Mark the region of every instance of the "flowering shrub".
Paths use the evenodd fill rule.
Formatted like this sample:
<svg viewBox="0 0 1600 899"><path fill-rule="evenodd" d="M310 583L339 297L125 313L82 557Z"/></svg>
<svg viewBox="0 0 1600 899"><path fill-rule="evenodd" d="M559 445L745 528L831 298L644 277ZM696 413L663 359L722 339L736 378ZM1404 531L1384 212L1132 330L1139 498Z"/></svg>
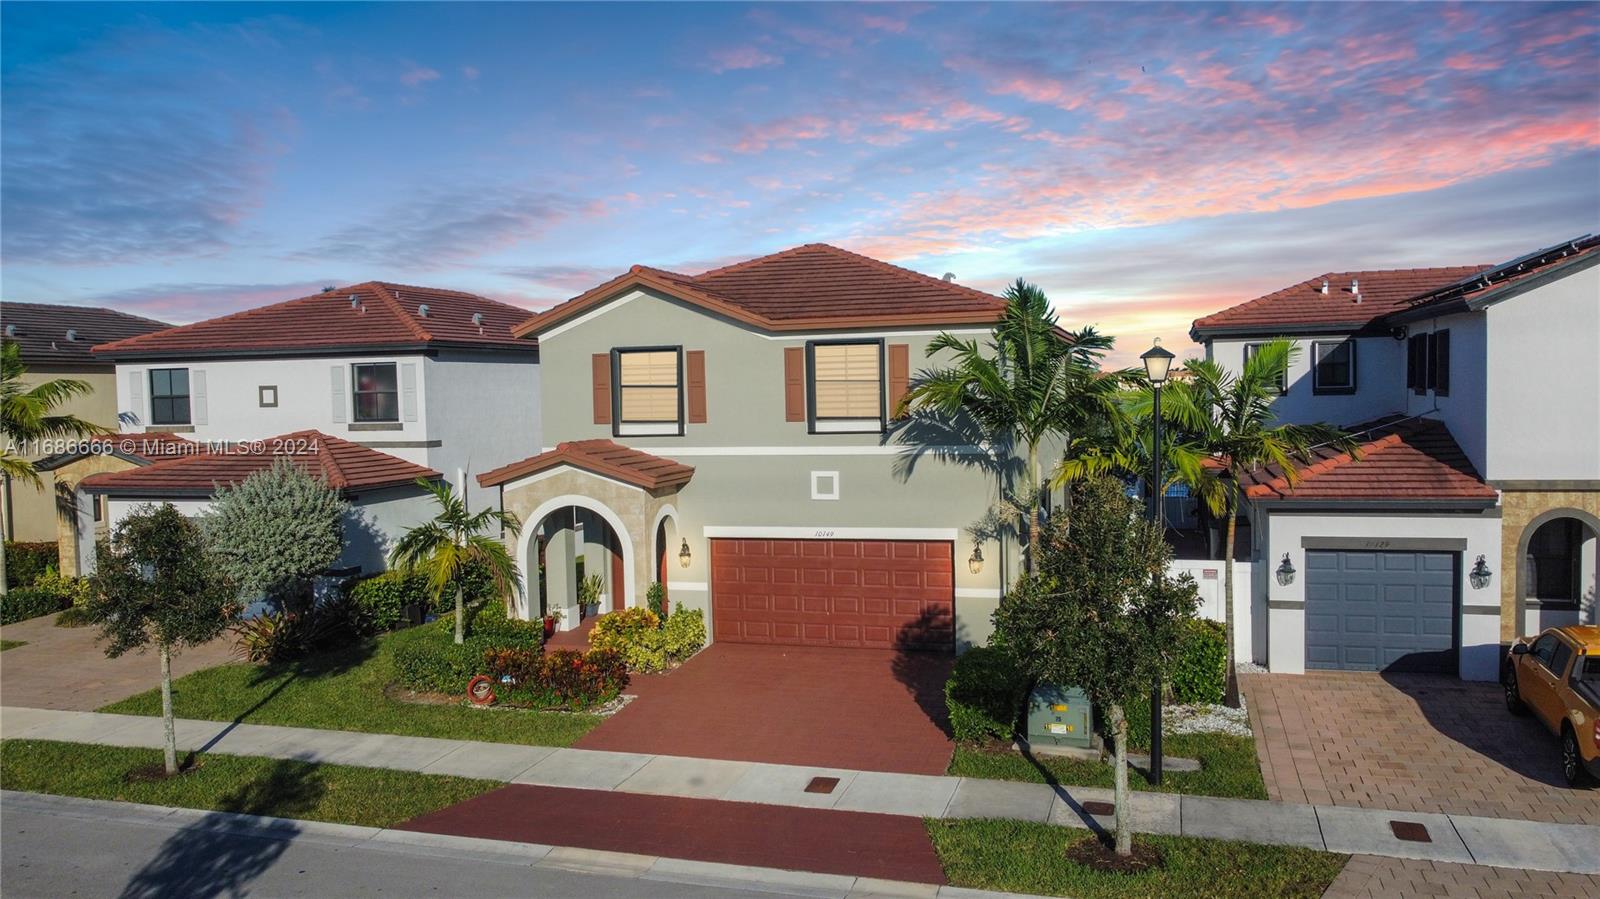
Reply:
<svg viewBox="0 0 1600 899"><path fill-rule="evenodd" d="M664 622L652 611L642 608L632 608L604 615L597 620L589 638L591 648L616 652L622 657L631 672L658 672L692 655L704 646L706 637L703 612L680 607Z"/></svg>
<svg viewBox="0 0 1600 899"><path fill-rule="evenodd" d="M509 705L537 708L563 707L574 711L604 703L616 697L628 681L627 667L618 653L602 650L592 650L586 653L569 650L559 650L546 653L524 649L491 649L484 653L484 667L487 674L503 686L499 690L502 702Z"/></svg>

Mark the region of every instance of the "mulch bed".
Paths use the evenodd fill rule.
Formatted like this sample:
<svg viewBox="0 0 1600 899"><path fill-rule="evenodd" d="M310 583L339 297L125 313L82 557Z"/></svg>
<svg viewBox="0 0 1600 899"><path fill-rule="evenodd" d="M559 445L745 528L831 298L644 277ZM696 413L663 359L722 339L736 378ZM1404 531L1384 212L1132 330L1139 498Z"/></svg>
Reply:
<svg viewBox="0 0 1600 899"><path fill-rule="evenodd" d="M1162 867L1164 863L1164 856L1157 847L1137 840L1133 840L1130 856L1119 856L1112 845L1095 836L1078 841L1068 846L1064 853L1068 860L1097 871L1111 873L1134 874Z"/></svg>

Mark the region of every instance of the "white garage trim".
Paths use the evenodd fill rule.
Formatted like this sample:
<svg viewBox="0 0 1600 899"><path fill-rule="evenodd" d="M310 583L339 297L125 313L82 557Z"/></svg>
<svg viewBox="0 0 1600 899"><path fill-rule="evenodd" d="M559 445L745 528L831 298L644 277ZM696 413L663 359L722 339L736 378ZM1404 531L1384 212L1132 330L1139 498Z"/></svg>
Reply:
<svg viewBox="0 0 1600 899"><path fill-rule="evenodd" d="M956 541L959 531L954 528L898 528L753 526L708 526L703 529L703 537L708 538L801 539L941 541Z"/></svg>

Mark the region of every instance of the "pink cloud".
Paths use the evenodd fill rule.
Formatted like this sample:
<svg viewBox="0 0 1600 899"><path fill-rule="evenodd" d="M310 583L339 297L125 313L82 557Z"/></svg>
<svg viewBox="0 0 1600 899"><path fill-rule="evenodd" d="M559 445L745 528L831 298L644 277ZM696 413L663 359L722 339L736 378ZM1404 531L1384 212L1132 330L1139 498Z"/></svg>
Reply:
<svg viewBox="0 0 1600 899"><path fill-rule="evenodd" d="M1444 60L1444 66L1449 69L1468 72L1497 70L1503 65L1500 61L1486 58L1472 53L1462 52L1450 56Z"/></svg>
<svg viewBox="0 0 1600 899"><path fill-rule="evenodd" d="M418 87L426 83L440 79L442 75L438 70L408 62L407 68L400 76L400 82L408 87Z"/></svg>
<svg viewBox="0 0 1600 899"><path fill-rule="evenodd" d="M712 72L720 74L730 71L754 69L781 65L784 59L752 45L744 45L711 52L709 56L709 67Z"/></svg>
<svg viewBox="0 0 1600 899"><path fill-rule="evenodd" d="M739 139L732 148L735 152L744 153L760 152L774 146L790 149L800 141L820 140L835 133L834 124L828 119L815 115L796 115L747 126L743 130Z"/></svg>

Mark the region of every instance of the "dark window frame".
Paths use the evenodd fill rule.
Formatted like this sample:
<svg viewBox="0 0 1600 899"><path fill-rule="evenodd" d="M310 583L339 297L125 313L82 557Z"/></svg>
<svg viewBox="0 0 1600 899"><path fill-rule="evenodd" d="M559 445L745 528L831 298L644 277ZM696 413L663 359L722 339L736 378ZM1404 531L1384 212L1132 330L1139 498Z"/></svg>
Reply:
<svg viewBox="0 0 1600 899"><path fill-rule="evenodd" d="M1584 529L1580 521L1570 518L1555 518L1540 525L1530 537L1523 560L1524 574L1523 593L1525 597L1536 601L1544 608L1577 608L1581 601L1581 559L1584 540ZM1558 526L1566 530L1562 537L1565 542L1562 552L1535 552L1539 533L1553 526ZM1559 571L1566 588L1566 595L1547 595L1540 589L1539 580L1541 571Z"/></svg>
<svg viewBox="0 0 1600 899"><path fill-rule="evenodd" d="M1450 328L1434 330L1428 335L1427 346L1427 386L1437 396L1448 397L1450 388Z"/></svg>
<svg viewBox="0 0 1600 899"><path fill-rule="evenodd" d="M1421 396L1427 393L1427 354L1428 334L1412 334L1407 341L1407 388L1416 395Z"/></svg>
<svg viewBox="0 0 1600 899"><path fill-rule="evenodd" d="M657 346L641 346L613 347L610 352L611 376L611 406L612 434L619 437L664 436L684 436L686 417L685 356L682 345L661 345ZM677 397L675 421L625 422L622 416L622 392L626 385L622 383L621 359L624 355L632 353L655 353L673 352L676 359L676 389ZM646 433L625 433L624 429L629 425L638 426L661 425L663 430ZM673 426L673 431L667 431L665 426ZM639 387L654 385L633 385Z"/></svg>
<svg viewBox="0 0 1600 899"><path fill-rule="evenodd" d="M193 425L192 396L192 382L189 368L177 368L154 368L149 370L147 378L150 390L150 423L154 425L172 426ZM182 393L175 392L172 386L172 374L179 372L183 373L184 389ZM167 385L165 391L157 391L157 375L166 375ZM177 417L178 401L182 403L182 417Z"/></svg>
<svg viewBox="0 0 1600 899"><path fill-rule="evenodd" d="M1311 375L1314 395L1350 395L1357 392L1358 386L1357 363L1358 359L1357 344L1353 337L1336 341L1316 341L1312 342L1311 361ZM1323 347L1336 348L1343 346L1348 348L1348 364L1349 377L1347 385L1326 386L1321 383L1321 351Z"/></svg>
<svg viewBox="0 0 1600 899"><path fill-rule="evenodd" d="M1247 365L1254 352L1259 352L1260 348L1267 345L1263 342L1250 342L1243 345L1243 363ZM1286 366L1279 379L1278 386L1278 396L1287 396L1289 392L1288 371Z"/></svg>
<svg viewBox="0 0 1600 899"><path fill-rule="evenodd" d="M401 420L403 412L401 408L401 388L399 374L399 363L391 362L351 363L351 380L352 396L351 421L357 423L397 423ZM360 390L360 373L362 369L387 367L394 372L394 390ZM362 396L381 396L391 393L394 397L394 416L389 418L381 417L368 417L363 415L360 401Z"/></svg>
<svg viewBox="0 0 1600 899"><path fill-rule="evenodd" d="M888 429L887 392L887 341L883 338L839 338L807 341L805 347L806 373L806 408L808 432L814 434L884 433ZM819 430L817 426L819 421L866 421L871 419L828 417L818 417L816 410L816 374L815 351L818 346L848 346L852 345L875 345L878 350L878 402L879 410L877 429L867 428L844 430L826 428Z"/></svg>

